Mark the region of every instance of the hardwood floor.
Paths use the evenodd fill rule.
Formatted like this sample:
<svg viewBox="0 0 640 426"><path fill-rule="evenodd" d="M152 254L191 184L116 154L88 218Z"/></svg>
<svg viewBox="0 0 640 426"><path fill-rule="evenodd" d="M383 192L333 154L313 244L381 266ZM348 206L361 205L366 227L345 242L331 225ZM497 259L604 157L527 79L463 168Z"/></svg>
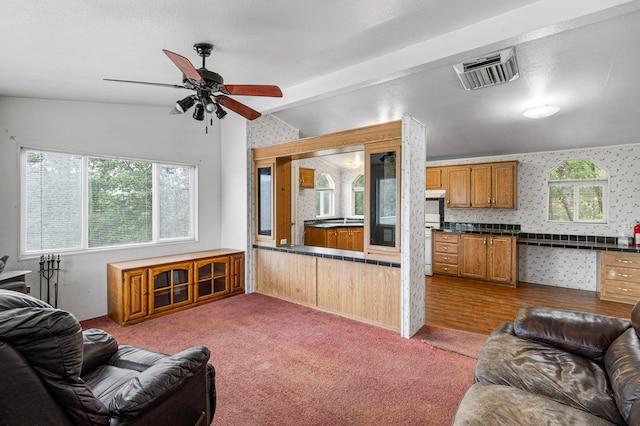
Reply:
<svg viewBox="0 0 640 426"><path fill-rule="evenodd" d="M426 278L425 303L426 313L425 324L474 332L488 335L500 323L513 320L519 309L528 306L544 306L589 312L625 318L629 318L633 305L599 300L598 295L594 292L518 282L518 287L513 288L471 280L438 275Z"/></svg>

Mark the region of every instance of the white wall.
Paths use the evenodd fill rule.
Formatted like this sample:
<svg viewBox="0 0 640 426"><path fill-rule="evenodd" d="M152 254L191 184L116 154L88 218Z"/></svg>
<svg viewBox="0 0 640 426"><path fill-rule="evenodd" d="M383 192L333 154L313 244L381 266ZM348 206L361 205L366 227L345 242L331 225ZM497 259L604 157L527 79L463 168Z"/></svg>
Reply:
<svg viewBox="0 0 640 426"><path fill-rule="evenodd" d="M221 123L221 157L224 161L220 165L222 187L220 204L221 210L221 243L222 247L246 251L250 250L250 242L248 238L248 226L247 195L248 191L246 170L248 166L247 147L247 120L235 114L228 114Z"/></svg>
<svg viewBox="0 0 640 426"><path fill-rule="evenodd" d="M204 122L195 122L189 114L179 116L167 114L170 108L10 98L0 98L0 179L2 183L0 210L0 253L10 255L6 270L33 270L26 278L34 296L39 297L38 258L19 259L19 216L20 212L19 175L19 151L21 146L86 154L97 154L192 164L198 165L199 200L198 211L199 218L198 241L143 248L101 251L62 255L60 279L59 307L71 311L80 320L105 315L107 310L106 264L111 262L208 249L221 248L220 125L216 120L206 135Z"/></svg>

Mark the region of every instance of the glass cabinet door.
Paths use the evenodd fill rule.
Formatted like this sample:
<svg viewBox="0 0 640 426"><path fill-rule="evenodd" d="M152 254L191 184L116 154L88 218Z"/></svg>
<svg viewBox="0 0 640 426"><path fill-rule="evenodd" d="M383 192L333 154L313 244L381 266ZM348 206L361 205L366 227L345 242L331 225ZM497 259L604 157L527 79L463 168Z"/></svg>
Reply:
<svg viewBox="0 0 640 426"><path fill-rule="evenodd" d="M218 258L201 260L196 262L196 301L211 298L217 296L228 294L230 291L229 268L229 261L228 256Z"/></svg>
<svg viewBox="0 0 640 426"><path fill-rule="evenodd" d="M176 264L166 267L162 267L154 268L150 270L152 291L150 295L150 299L151 313L171 308L192 302L192 263L185 263L181 264Z"/></svg>

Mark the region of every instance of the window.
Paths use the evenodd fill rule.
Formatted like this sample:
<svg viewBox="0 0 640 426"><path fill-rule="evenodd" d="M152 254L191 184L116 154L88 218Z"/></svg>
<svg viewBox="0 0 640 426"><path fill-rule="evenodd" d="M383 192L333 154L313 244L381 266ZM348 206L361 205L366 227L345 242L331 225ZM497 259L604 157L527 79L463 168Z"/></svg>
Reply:
<svg viewBox="0 0 640 426"><path fill-rule="evenodd" d="M564 161L550 173L548 179L549 190L548 195L548 220L559 222L573 222L602 223L606 222L607 202L606 196L608 184L607 172L589 160Z"/></svg>
<svg viewBox="0 0 640 426"><path fill-rule="evenodd" d="M356 216L364 216L364 190L365 178L363 174L359 174L356 178L352 183L352 214Z"/></svg>
<svg viewBox="0 0 640 426"><path fill-rule="evenodd" d="M24 149L22 153L22 254L56 251L73 251L98 248L162 242L195 238L195 166L170 165L134 160L92 157Z"/></svg>
<svg viewBox="0 0 640 426"><path fill-rule="evenodd" d="M334 190L335 186L333 180L329 174L323 173L315 180L316 208L316 217L325 217L334 215Z"/></svg>

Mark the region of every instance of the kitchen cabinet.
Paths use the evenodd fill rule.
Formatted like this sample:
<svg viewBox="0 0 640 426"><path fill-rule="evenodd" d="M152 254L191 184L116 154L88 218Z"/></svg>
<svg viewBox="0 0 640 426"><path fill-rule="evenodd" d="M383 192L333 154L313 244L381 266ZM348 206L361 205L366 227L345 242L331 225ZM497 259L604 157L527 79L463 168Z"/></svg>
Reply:
<svg viewBox="0 0 640 426"><path fill-rule="evenodd" d="M481 209L517 209L517 161L474 164L462 166L451 166L443 167L446 183L446 204L448 208Z"/></svg>
<svg viewBox="0 0 640 426"><path fill-rule="evenodd" d="M471 167L447 167L446 170L447 181L446 196L446 206L449 208L471 208Z"/></svg>
<svg viewBox="0 0 640 426"><path fill-rule="evenodd" d="M336 248L346 250L363 251L364 246L363 227L350 227L348 228L337 228L337 241Z"/></svg>
<svg viewBox="0 0 640 426"><path fill-rule="evenodd" d="M440 167L430 167L426 169L426 190L433 189L444 189L443 182L443 169Z"/></svg>
<svg viewBox="0 0 640 426"><path fill-rule="evenodd" d="M494 209L517 209L517 162L501 162L499 163L491 163L479 165L472 165L471 170L471 185L472 191L471 208Z"/></svg>
<svg viewBox="0 0 640 426"><path fill-rule="evenodd" d="M113 263L107 264L107 280L108 314L111 319L122 326L133 324L143 321L244 292L244 252L224 249L206 251Z"/></svg>
<svg viewBox="0 0 640 426"><path fill-rule="evenodd" d="M343 226L327 228L309 226L305 226L305 245L346 250L363 251L364 247L364 232L363 227L353 227Z"/></svg>
<svg viewBox="0 0 640 426"><path fill-rule="evenodd" d="M599 276L598 289L601 299L611 301L631 304L635 304L640 298L640 254L630 253L625 253L603 252L600 256L600 272Z"/></svg>
<svg viewBox="0 0 640 426"><path fill-rule="evenodd" d="M460 276L459 253L460 249L459 242L460 234L450 233L434 232L433 273L457 276Z"/></svg>
<svg viewBox="0 0 640 426"><path fill-rule="evenodd" d="M310 246L327 247L327 228L322 228L309 226L305 226L304 231L304 245Z"/></svg>
<svg viewBox="0 0 640 426"><path fill-rule="evenodd" d="M505 284L515 286L517 282L517 254L516 237L504 236L469 234L461 234L461 276L467 278L482 280Z"/></svg>
<svg viewBox="0 0 640 426"><path fill-rule="evenodd" d="M311 189L315 188L315 184L314 169L300 168L299 171L299 188L304 189Z"/></svg>

